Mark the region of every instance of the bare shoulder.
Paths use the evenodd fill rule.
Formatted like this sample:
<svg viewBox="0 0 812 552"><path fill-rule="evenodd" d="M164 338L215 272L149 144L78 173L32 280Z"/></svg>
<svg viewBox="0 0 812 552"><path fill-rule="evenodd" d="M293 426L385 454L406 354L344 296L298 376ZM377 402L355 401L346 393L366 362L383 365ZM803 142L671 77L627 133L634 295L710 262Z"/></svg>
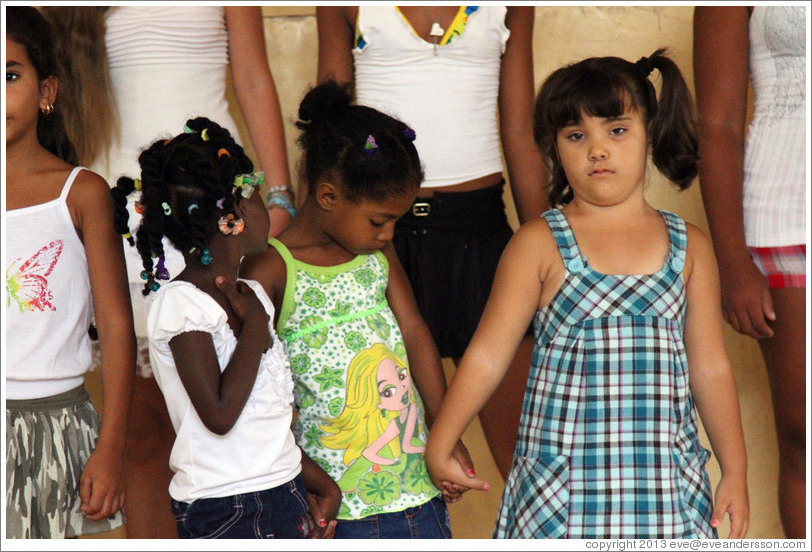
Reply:
<svg viewBox="0 0 812 552"><path fill-rule="evenodd" d="M258 281L266 290L270 296L273 289L279 286L280 280L283 288L286 277L286 262L276 249L269 245L263 252L253 255L244 258L240 268L240 276L244 278Z"/></svg>
<svg viewBox="0 0 812 552"><path fill-rule="evenodd" d="M110 192L110 188L105 179L98 174L90 170L84 169L79 172L76 176L67 199L69 207L84 211L87 209L98 209L107 210L112 208Z"/></svg>
<svg viewBox="0 0 812 552"><path fill-rule="evenodd" d="M710 267L715 267L716 263L712 241L709 236L694 224L686 221L687 244L685 270L685 278L687 282L696 267L704 269Z"/></svg>

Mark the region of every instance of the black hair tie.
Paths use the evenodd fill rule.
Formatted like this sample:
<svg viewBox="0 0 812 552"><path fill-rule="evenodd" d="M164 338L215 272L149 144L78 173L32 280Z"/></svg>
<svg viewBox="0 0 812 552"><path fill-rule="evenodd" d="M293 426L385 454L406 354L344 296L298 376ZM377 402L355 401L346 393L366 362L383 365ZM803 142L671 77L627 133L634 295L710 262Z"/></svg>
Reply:
<svg viewBox="0 0 812 552"><path fill-rule="evenodd" d="M654 68L654 64L652 62L649 58L644 56L639 59L635 64L635 66L642 76L646 79L650 75Z"/></svg>

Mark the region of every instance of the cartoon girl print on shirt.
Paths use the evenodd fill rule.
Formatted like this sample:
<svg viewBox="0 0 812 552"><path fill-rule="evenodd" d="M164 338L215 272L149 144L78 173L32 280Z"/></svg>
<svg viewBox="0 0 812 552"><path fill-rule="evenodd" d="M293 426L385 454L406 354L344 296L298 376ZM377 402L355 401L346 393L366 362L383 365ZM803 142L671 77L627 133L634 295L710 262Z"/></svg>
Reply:
<svg viewBox="0 0 812 552"><path fill-rule="evenodd" d="M411 460L416 457L422 457L426 444L419 439L419 406L412 391L411 379L406 363L387 347L379 343L361 351L353 358L347 372L346 399L341 412L334 418L326 421L320 428L327 434L320 438L323 445L332 449L344 451L343 462L347 469L338 481L339 487L345 492L357 492L363 485L363 480L368 473L388 472L399 478Z"/></svg>

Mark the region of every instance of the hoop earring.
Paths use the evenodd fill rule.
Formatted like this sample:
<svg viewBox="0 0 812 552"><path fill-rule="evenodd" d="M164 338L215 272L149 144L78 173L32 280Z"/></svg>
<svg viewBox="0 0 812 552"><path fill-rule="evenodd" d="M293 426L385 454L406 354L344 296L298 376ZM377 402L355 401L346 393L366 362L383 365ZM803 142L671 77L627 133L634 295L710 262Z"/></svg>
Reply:
<svg viewBox="0 0 812 552"><path fill-rule="evenodd" d="M41 112L46 116L50 115L54 110L55 108L53 104L49 102L46 106L41 108Z"/></svg>

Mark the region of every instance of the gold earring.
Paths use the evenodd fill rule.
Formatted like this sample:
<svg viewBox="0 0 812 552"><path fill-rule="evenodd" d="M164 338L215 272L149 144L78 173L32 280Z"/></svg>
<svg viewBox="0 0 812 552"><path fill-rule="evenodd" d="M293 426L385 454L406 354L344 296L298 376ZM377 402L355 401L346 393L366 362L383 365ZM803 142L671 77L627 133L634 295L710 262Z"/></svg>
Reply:
<svg viewBox="0 0 812 552"><path fill-rule="evenodd" d="M41 108L41 112L45 115L47 116L51 114L54 110L55 108L53 104L49 102L48 103L45 107Z"/></svg>

